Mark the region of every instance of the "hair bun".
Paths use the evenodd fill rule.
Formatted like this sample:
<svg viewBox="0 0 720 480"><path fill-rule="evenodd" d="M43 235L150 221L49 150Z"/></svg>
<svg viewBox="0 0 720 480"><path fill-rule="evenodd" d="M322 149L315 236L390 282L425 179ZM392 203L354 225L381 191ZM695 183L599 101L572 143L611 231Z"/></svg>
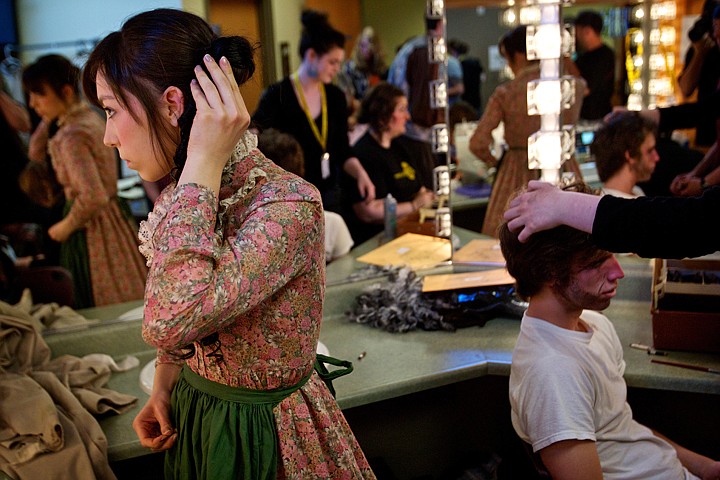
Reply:
<svg viewBox="0 0 720 480"><path fill-rule="evenodd" d="M326 29L330 28L330 26L327 13L315 10L307 9L302 12L301 17L301 22L306 29L311 30Z"/></svg>
<svg viewBox="0 0 720 480"><path fill-rule="evenodd" d="M207 52L217 61L223 56L227 58L233 70L238 85L245 83L254 73L255 69L254 52L256 47L250 43L249 39L239 36L228 36L224 37L219 37L213 40Z"/></svg>

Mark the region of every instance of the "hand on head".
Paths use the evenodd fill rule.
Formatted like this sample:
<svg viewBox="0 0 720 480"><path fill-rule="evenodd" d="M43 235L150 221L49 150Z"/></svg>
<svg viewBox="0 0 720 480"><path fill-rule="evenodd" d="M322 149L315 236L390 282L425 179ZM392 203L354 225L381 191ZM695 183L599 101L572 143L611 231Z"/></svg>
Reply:
<svg viewBox="0 0 720 480"><path fill-rule="evenodd" d="M555 227L561 224L555 213L554 205L556 196L561 193L560 189L549 183L538 181L530 181L526 192L512 199L503 217L508 221L508 228L514 232L519 232L518 239L524 243L533 233Z"/></svg>
<svg viewBox="0 0 720 480"><path fill-rule="evenodd" d="M204 57L205 66L210 73L210 78L200 66L196 66L195 71L196 78L191 82L191 90L197 110L189 138L187 164L194 162L207 162L218 163L221 169L225 164L229 155L250 124L250 117L231 67L227 59L223 56L218 64L209 54Z"/></svg>

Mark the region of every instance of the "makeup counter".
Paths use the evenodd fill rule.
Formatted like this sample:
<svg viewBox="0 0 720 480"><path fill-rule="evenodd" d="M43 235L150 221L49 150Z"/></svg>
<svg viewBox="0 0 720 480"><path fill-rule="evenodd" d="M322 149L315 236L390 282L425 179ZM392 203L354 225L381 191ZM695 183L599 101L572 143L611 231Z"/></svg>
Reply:
<svg viewBox="0 0 720 480"><path fill-rule="evenodd" d="M413 478L425 475L440 479L452 466L487 453L497 453L502 459L505 478L525 478L527 459L511 426L507 388L512 352L521 325L518 319L494 318L481 327L468 327L454 331L413 331L406 333L391 333L347 320L346 313L364 288L373 283L387 281L381 274L369 279L360 275L368 269L355 259L380 245L375 237L328 265L326 295L320 340L334 357L353 361L355 371L334 381L338 401L365 452L377 470L392 472L378 478ZM616 297L605 313L611 319L624 346L629 400L637 419L694 450L720 459L720 446L713 435L720 429L720 375L653 363L652 357L720 369L720 355L672 351L668 356L656 357L630 346L631 342L652 346L650 300L652 261L624 255L618 259L625 272ZM127 354L138 357L141 367L113 375L107 387L139 397L135 406L124 414L99 420L108 438L110 464L119 472L147 470L147 464L160 465L159 456L141 447L130 424L148 397L139 384L140 369L154 358L155 352L141 340L141 319L119 320L125 313L141 307L140 301L79 311L87 318L102 320L98 326L45 336L54 356L65 354L81 356L91 353L106 353L120 360ZM458 243L463 244L482 235L462 228L454 228ZM443 266L423 273L453 273L452 266Z"/></svg>

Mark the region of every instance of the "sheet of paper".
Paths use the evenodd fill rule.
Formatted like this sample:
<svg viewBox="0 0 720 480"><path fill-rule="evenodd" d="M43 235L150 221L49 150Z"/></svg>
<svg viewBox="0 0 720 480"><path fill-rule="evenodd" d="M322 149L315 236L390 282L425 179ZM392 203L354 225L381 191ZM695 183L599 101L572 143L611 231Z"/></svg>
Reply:
<svg viewBox="0 0 720 480"><path fill-rule="evenodd" d="M498 240L494 239L473 239L455 253L454 252L453 259L454 262L470 263L480 265L501 266L505 266L505 260L502 254Z"/></svg>
<svg viewBox="0 0 720 480"><path fill-rule="evenodd" d="M513 284L515 279L504 268L490 270L438 275L426 275L423 279L423 292L443 291L448 290L460 289Z"/></svg>
<svg viewBox="0 0 720 480"><path fill-rule="evenodd" d="M356 259L361 262L382 266L404 266L414 269L430 268L451 259L452 249L450 241L447 239L411 233L407 233Z"/></svg>

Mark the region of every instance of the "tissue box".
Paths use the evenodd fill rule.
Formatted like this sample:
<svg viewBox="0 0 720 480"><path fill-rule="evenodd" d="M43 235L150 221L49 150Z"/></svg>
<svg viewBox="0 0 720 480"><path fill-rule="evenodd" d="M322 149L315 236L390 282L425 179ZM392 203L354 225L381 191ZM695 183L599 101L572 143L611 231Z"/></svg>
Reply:
<svg viewBox="0 0 720 480"><path fill-rule="evenodd" d="M720 352L720 255L714 254L709 256L692 259L676 260L656 259L654 268L652 309L653 345L658 349L695 351L700 352Z"/></svg>

